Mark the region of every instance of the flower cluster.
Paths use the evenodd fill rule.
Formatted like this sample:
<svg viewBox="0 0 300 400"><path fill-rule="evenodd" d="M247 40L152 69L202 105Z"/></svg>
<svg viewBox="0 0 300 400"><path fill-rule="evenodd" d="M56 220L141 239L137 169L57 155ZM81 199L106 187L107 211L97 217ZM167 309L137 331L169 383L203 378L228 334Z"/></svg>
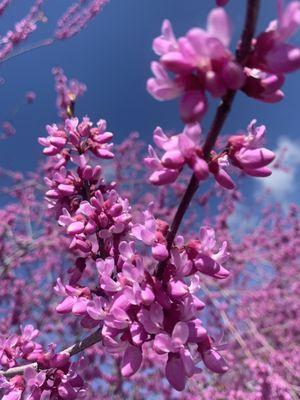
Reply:
<svg viewBox="0 0 300 400"><path fill-rule="evenodd" d="M64 284L58 279L56 291L65 298L57 307L58 313L80 317L82 327L89 329L102 326L102 341L105 349L115 356L122 356L121 374L126 377L133 375L140 368L143 358L143 346L152 342L157 355L167 355L165 372L170 384L178 390L183 390L187 378L198 372L196 365L202 360L207 367L216 372L225 372L227 368L225 362L217 351L197 315L205 305L196 295L200 280L200 273L218 279L228 277L228 271L221 265L227 260L226 242L218 252L212 228L202 228L199 239L184 243L184 237L178 236L169 253L166 241L167 223L154 217L152 204L145 213L133 215L127 200L121 198L112 183L108 185L101 176L101 166L93 167L91 155L99 159L114 157L109 142L113 135L105 131L105 124L101 120L94 129L86 117L81 123L75 118L66 120L62 129L56 126L46 127L49 135L46 139L40 139L40 143L45 146L44 153L54 158L56 165L53 176L47 178L46 183L51 189L45 194L57 212L58 221L70 238L70 249L78 255L75 266L70 272L69 284ZM155 276L157 261L167 262L161 279ZM93 270L98 279L87 285L82 283ZM142 244L148 257L143 257L138 249ZM78 167L76 173L68 167L70 161ZM97 180L93 177L97 167Z"/></svg>
<svg viewBox="0 0 300 400"><path fill-rule="evenodd" d="M81 376L77 373L78 363L71 363L69 354L65 353L59 353L55 354L53 346L48 352L45 352L38 357L38 364L39 372L32 366L25 367L24 376L16 376L9 380L0 375L0 388L4 391L2 400L19 400L23 399L25 394L27 400L42 399L47 399L54 398L60 400L69 400L83 398L86 392L84 382Z"/></svg>
<svg viewBox="0 0 300 400"><path fill-rule="evenodd" d="M188 165L193 171L198 181L206 180L210 173L213 174L217 182L222 186L228 189L234 188L234 183L226 170L230 166L237 168L247 175L259 177L265 177L271 175L271 171L267 166L275 159L275 154L271 151L263 147L265 128L264 126L255 127L256 120L253 120L248 127L247 134L239 134L230 136L227 145L224 150L219 153L212 151L207 161L204 157L201 145L201 129L198 123L190 124L186 125L182 133L168 137L160 127L156 128L153 135L154 141L157 146L165 152L160 159L153 148L149 145L149 155L145 158L145 162L148 167L154 171L149 178L151 183L155 185L162 185L171 183L175 181L181 172L184 165Z"/></svg>
<svg viewBox="0 0 300 400"><path fill-rule="evenodd" d="M10 0L2 0L0 3L0 16L2 15L8 6L10 2Z"/></svg>
<svg viewBox="0 0 300 400"><path fill-rule="evenodd" d="M159 62L153 62L151 66L154 77L149 79L147 85L148 90L153 97L159 100L168 100L180 97L180 116L185 123L190 123L200 120L206 113L208 106L206 92L210 93L212 97L223 97L228 90L242 90L249 96L265 102L277 102L283 98L283 93L280 89L284 82L285 74L294 71L300 67L300 52L299 48L286 42L297 30L300 24L300 1L292 1L284 10L282 1L279 1L279 20L272 21L266 30L253 40L251 51L246 60L241 60L243 66L236 62L233 55L228 48L231 36L231 24L228 16L223 8L217 8L211 11L208 18L206 31L198 28L193 28L183 37L176 39L169 21L164 21L162 28L162 35L154 40L153 47L156 54L160 56ZM218 6L226 5L227 1L217 1Z"/></svg>
<svg viewBox="0 0 300 400"><path fill-rule="evenodd" d="M114 156L111 150L112 144L108 144L113 135L106 130L106 122L100 119L95 127L86 116L79 124L78 118L66 119L63 129L55 125L47 126L48 137L39 139L40 144L45 145L44 154L53 157L54 167L52 175L44 180L50 189L46 194L50 206L60 209L64 207L71 208L78 208L78 201L83 200L88 196L86 182L93 189L99 185L101 181L102 168L98 165L94 166L88 162L94 158L110 159ZM67 170L65 167L70 159L77 167L77 172Z"/></svg>
<svg viewBox="0 0 300 400"><path fill-rule="evenodd" d="M166 376L172 386L178 390L184 390L186 379L199 371L196 366L201 360L212 371L219 373L227 371L226 363L217 351L198 317L198 313L204 308L205 304L197 298L196 294L199 284L199 272L219 279L227 278L229 272L221 265L227 258L226 244L216 253L213 229L205 228L201 232L199 241L193 241L184 246L183 237L177 237L175 246L171 251L171 256L161 281L151 275L151 268L144 265L143 258L136 253L132 242L121 241L118 248L119 255L115 263L115 256L88 262L89 266L96 266L98 273L98 290L92 291L86 288L63 285L59 280L57 290L61 294L67 296L56 310L62 314L71 313L82 318L81 323L84 328L93 328L100 324L102 328L103 345L108 352L116 356L122 355L122 365L121 369L123 376L128 377L136 373L142 364L143 356L143 346L153 341L154 350L160 355L167 354L165 370Z"/></svg>
<svg viewBox="0 0 300 400"><path fill-rule="evenodd" d="M4 59L13 51L16 46L26 39L36 29L38 21L42 20L42 15L41 8L44 0L35 0L34 5L30 9L29 13L21 20L15 24L14 30L9 30L5 36L1 37L0 48L0 60ZM9 2L2 2L0 5L0 15L9 4Z"/></svg>
<svg viewBox="0 0 300 400"><path fill-rule="evenodd" d="M162 35L154 40L153 49L160 57L159 62L153 62L151 67L155 77L148 80L147 87L152 96L159 100L168 100L181 96L180 113L182 120L186 123L194 122L203 117L207 110L207 102L206 91L214 97L222 97L229 89L236 90L243 86L245 79L243 69L235 60L228 47L231 37L231 23L224 9L218 8L209 13L206 31L198 28L193 28L183 37L176 39L169 21L164 21L162 28ZM171 79L169 72L173 75Z"/></svg>
<svg viewBox="0 0 300 400"><path fill-rule="evenodd" d="M66 119L72 115L72 109L74 105L78 98L82 96L86 90L86 86L82 83L74 79L68 80L61 68L57 67L53 68L52 72L55 78L55 87L57 94L56 106L59 112L59 116L63 119Z"/></svg>
<svg viewBox="0 0 300 400"><path fill-rule="evenodd" d="M92 19L101 11L103 7L110 0L94 0L84 1L80 0L77 2L70 6L66 11L60 18L57 23L55 34L56 39L62 40L71 37L75 35L83 29L84 29L91 19Z"/></svg>
<svg viewBox="0 0 300 400"><path fill-rule="evenodd" d="M31 325L26 325L22 330L21 336L15 334L8 336L0 335L0 365L4 367L12 367L16 365L16 360L20 358L24 359L29 361L36 360L40 353L42 349L40 345L35 342L34 340L40 332Z"/></svg>
<svg viewBox="0 0 300 400"><path fill-rule="evenodd" d="M271 22L266 30L259 35L253 42L253 49L247 61L245 71L247 78L243 90L247 95L266 102L276 102L281 100L284 95L280 89L284 83L286 73L290 73L300 68L300 48L290 44L285 41L295 34L300 25L300 1L291 1L284 10L282 1L279 1L279 19Z"/></svg>

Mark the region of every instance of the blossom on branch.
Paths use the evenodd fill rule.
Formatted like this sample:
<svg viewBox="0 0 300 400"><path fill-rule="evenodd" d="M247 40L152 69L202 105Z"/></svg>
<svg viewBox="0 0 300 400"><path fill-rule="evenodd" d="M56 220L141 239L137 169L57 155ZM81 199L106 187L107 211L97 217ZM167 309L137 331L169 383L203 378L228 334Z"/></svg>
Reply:
<svg viewBox="0 0 300 400"><path fill-rule="evenodd" d="M153 171L148 180L155 185L164 185L172 183L176 180L185 165L190 167L198 181L203 181L207 179L211 173L219 184L227 189L232 189L236 186L227 171L230 167L234 167L247 175L259 177L265 177L271 175L271 171L267 166L275 159L275 154L271 151L263 147L265 126L255 127L256 120L253 120L249 125L247 135L239 134L230 136L226 147L219 153L212 151L209 158L205 159L202 147L201 126L197 123L186 125L182 133L168 137L160 127L156 128L153 134L153 139L156 145L165 152L160 159L153 148L149 145L149 155L144 160L146 165Z"/></svg>
<svg viewBox="0 0 300 400"><path fill-rule="evenodd" d="M153 62L151 67L154 77L149 79L147 83L148 90L153 97L159 100L169 100L180 96L180 113L182 120L186 123L191 123L201 119L206 113L208 106L206 92L210 93L213 97L222 97L229 89L236 90L243 86L245 77L242 67L235 61L234 56L228 48L231 37L231 23L224 9L218 8L210 12L207 21L207 29L193 28L183 37L176 39L169 21L164 21L162 28L162 35L154 40L153 47L156 54L160 56L159 62Z"/></svg>
<svg viewBox="0 0 300 400"><path fill-rule="evenodd" d="M300 68L300 48L296 46L286 43L287 39L294 35L300 26L300 1L292 1L284 8L282 0L278 0L278 10L279 14L278 19L271 22L265 31L259 34L257 38L253 40L253 48L247 60L245 70L247 77L244 87L242 89L247 95L263 101L272 103L280 100L285 96L280 89L284 83L285 79L285 74L292 72Z"/></svg>

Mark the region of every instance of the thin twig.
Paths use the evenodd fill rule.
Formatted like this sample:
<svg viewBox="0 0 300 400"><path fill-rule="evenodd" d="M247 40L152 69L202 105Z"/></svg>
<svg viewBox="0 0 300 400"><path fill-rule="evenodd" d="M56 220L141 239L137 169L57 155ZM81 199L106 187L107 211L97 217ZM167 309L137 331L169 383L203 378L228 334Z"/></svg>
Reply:
<svg viewBox="0 0 300 400"><path fill-rule="evenodd" d="M8 56L2 60L1 59L0 64L2 64L19 56L23 54L25 54L33 50L48 46L54 43L55 39L51 38L47 38L49 39L44 39L44 40L35 44L30 45L22 48Z"/></svg>

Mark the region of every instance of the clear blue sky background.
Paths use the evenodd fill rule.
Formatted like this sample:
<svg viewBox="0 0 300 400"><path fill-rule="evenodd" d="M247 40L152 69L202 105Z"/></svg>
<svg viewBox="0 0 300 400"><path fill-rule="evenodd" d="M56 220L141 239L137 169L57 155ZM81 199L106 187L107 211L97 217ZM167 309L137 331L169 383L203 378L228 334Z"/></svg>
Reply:
<svg viewBox="0 0 300 400"><path fill-rule="evenodd" d="M6 120L14 107L21 103L25 92L33 89L37 94L37 99L33 105L24 105L14 119L14 124L17 130L16 135L0 143L0 165L14 169L25 171L33 169L41 158L41 149L37 142L37 137L45 134L44 126L57 120L53 79L51 72L52 66L61 66L69 77L77 78L88 86L88 91L76 107L77 114L81 116L87 114L95 121L101 117L107 119L109 129L115 133L115 141L120 142L131 130L138 130L145 141L152 142L152 130L158 125L168 129L181 130L182 124L178 116L178 105L176 101L160 103L154 100L145 89L147 78L151 75L150 62L156 58L151 48L153 38L160 33L161 24L164 18L170 19L177 35L182 35L191 27L205 25L207 12L216 4L213 0L111 0L101 13L77 36L69 40L56 43L52 46L29 52L0 65L0 75L7 82L0 87L1 108L0 113L0 122ZM249 121L255 117L259 122L267 125L270 147L275 148L279 137L288 136L296 143L300 132L299 80L300 74L289 75L284 88L286 95L285 101L275 105L264 104L239 94L235 102L232 113L225 126L225 132L229 133L246 127ZM32 36L29 43L34 43L53 34L55 21L73 1L67 0L51 0L46 3L45 10L49 23L40 25L38 30ZM19 18L25 15L33 1L25 0L14 0L6 13L0 20L1 35ZM243 23L246 0L232 0L227 8L234 23L234 38L232 43L234 47ZM267 21L276 17L276 0L264 0L258 28L266 27ZM204 121L203 125L206 130L212 119L215 106L211 106L210 111Z"/></svg>

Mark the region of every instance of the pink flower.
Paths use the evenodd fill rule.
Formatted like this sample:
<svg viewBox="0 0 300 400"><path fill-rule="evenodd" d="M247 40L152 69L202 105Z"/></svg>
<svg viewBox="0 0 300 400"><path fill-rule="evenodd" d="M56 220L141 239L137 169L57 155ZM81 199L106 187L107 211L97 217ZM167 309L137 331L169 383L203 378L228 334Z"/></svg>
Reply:
<svg viewBox="0 0 300 400"><path fill-rule="evenodd" d="M199 181L204 180L208 177L209 171L207 162L203 159L202 150L200 145L201 129L198 123L191 124L186 125L182 133L168 137L159 126L156 128L153 134L153 139L157 146L165 151L164 155L160 159L153 149L149 147L149 157L145 158L145 163L150 169L155 170L149 178L150 182L156 185L161 185L171 183L176 180L184 165L186 164L192 169Z"/></svg>
<svg viewBox="0 0 300 400"><path fill-rule="evenodd" d="M279 0L279 16L278 21L272 21L266 32L260 35L257 40L257 46L259 54L262 58L263 61L270 72L279 73L285 73L292 72L300 67L300 48L285 43L285 40L290 38L296 32L300 25L300 1L293 1L288 4L285 10L283 10L283 2Z"/></svg>
<svg viewBox="0 0 300 400"><path fill-rule="evenodd" d="M229 271L221 265L228 259L229 254L227 251L227 243L224 241L221 247L216 253L217 245L216 247L215 233L213 229L209 227L202 227L200 231L200 240L194 240L189 242L187 246L187 252L190 258L193 262L194 268L198 271L204 274L209 275L217 279L224 279L228 277Z"/></svg>
<svg viewBox="0 0 300 400"><path fill-rule="evenodd" d="M58 154L64 147L67 142L67 135L65 131L63 130L58 129L58 128L55 124L51 126L47 124L46 128L49 135L47 138L39 138L39 143L46 148L43 151L44 154L51 156Z"/></svg>
<svg viewBox="0 0 300 400"><path fill-rule="evenodd" d="M140 367L142 362L142 353L140 348L138 347L129 345L125 351L125 352L122 359L121 368L121 372L124 377L129 377L136 373Z"/></svg>
<svg viewBox="0 0 300 400"><path fill-rule="evenodd" d="M269 176L271 174L271 170L267 166L275 159L275 154L271 151L263 147L262 146L264 141L265 129L263 125L256 128L256 120L252 120L248 127L248 135L240 136L231 136L228 141L230 147L228 156L233 165L237 167L250 176L263 177Z"/></svg>
<svg viewBox="0 0 300 400"><path fill-rule="evenodd" d="M0 388L3 395L2 400L21 400L23 391L24 390L24 386L23 377L19 376L14 377L8 381L7 379L0 374Z"/></svg>
<svg viewBox="0 0 300 400"><path fill-rule="evenodd" d="M245 70L247 78L243 91L250 96L266 102L275 102L279 101L283 98L283 94L280 89L284 82L284 75L300 68L300 48L290 44L285 41L295 34L300 25L300 1L293 1L288 4L284 10L283 5L283 1L278 0L278 9L279 15L278 20L272 21L266 30L259 35L254 41L254 48L248 60Z"/></svg>
<svg viewBox="0 0 300 400"><path fill-rule="evenodd" d="M145 308L142 308L138 314L138 320L140 321L144 328L147 333L152 334L156 334L163 331L163 325L164 317L163 310L162 306L158 303L154 301L151 305L149 310Z"/></svg>
<svg viewBox="0 0 300 400"><path fill-rule="evenodd" d="M156 221L152 213L153 205L154 204L150 204L147 211L143 212L143 216L144 222L141 224L134 224L131 229L132 235L137 239L143 241L147 245L152 247L152 254L155 259L159 261L162 261L168 257L168 251L166 245L166 240L164 236L160 231Z"/></svg>
<svg viewBox="0 0 300 400"><path fill-rule="evenodd" d="M78 1L80 2L71 5L62 16L58 20L55 33L55 37L59 40L63 40L71 37L75 35L79 32L86 27L90 20L94 18L102 9L109 0L91 0L87 2Z"/></svg>
<svg viewBox="0 0 300 400"><path fill-rule="evenodd" d="M187 324L183 322L178 322L174 327L171 337L164 333L160 333L155 336L153 346L156 352L160 354L168 353L168 359L166 365L166 376L169 382L176 390L181 391L185 388L186 379L194 374L196 370L194 362L189 351L185 346L189 337L189 329Z"/></svg>
<svg viewBox="0 0 300 400"><path fill-rule="evenodd" d="M198 346L198 350L201 354L204 363L207 368L216 373L224 373L228 371L228 366L226 362L222 356L219 353L216 348L212 346L211 339L207 336L206 339L199 343Z"/></svg>
<svg viewBox="0 0 300 400"><path fill-rule="evenodd" d="M144 159L146 165L153 171L149 178L150 182L156 185L163 185L173 183L177 178L185 165L189 166L199 181L206 180L211 172L219 184L227 189L233 189L235 185L227 170L232 166L237 167L245 173L251 176L264 177L270 175L272 171L266 166L273 161L275 156L273 152L263 147L262 144L265 131L265 127L261 126L255 129L255 120L253 120L248 127L248 135L239 135L231 136L228 142L228 146L218 154L212 150L207 162L204 158L201 144L201 129L198 123L190 124L186 125L182 133L168 137L160 127L156 128L153 134L154 141L159 148L165 151L161 159L151 146L149 148L149 156Z"/></svg>
<svg viewBox="0 0 300 400"><path fill-rule="evenodd" d="M242 68L237 64L228 48L231 36L231 24L225 11L221 8L216 8L208 16L206 31L198 28L191 29L184 37L176 39L169 21L164 21L162 28L162 35L154 40L153 49L160 57L159 63L152 63L152 70L155 77L148 80L147 85L148 90L157 100L169 100L181 96L180 113L182 120L186 123L194 122L202 118L207 110L206 90L214 97L222 97L228 89L238 90L244 83L245 79ZM168 73L172 73L175 76L171 79Z"/></svg>
<svg viewBox="0 0 300 400"><path fill-rule="evenodd" d="M104 260L99 260L96 262L98 273L99 271L100 283L100 287L107 292L115 292L120 291L122 287L120 282L116 281L111 278L112 275L115 270L115 266L114 259L112 258L108 258Z"/></svg>
<svg viewBox="0 0 300 400"><path fill-rule="evenodd" d="M230 162L227 154L225 154L221 156L219 155L215 155L217 156L213 157L209 164L209 168L210 172L214 175L214 177L218 184L225 188L230 190L234 188L235 186L234 182L229 174L226 170L230 167Z"/></svg>

